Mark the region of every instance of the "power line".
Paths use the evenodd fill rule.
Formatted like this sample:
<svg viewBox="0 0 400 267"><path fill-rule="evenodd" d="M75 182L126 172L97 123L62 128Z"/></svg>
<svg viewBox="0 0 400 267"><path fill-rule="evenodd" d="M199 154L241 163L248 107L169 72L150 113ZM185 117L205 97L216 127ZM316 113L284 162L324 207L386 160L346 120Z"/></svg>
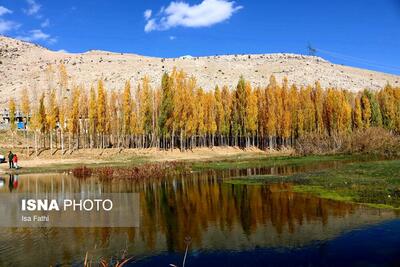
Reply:
<svg viewBox="0 0 400 267"><path fill-rule="evenodd" d="M335 52L321 49L320 48L316 48L317 52L321 52L321 53L329 55L332 57L347 61L365 65L373 67L380 68L397 71L400 71L400 67L397 66L385 65L371 61L364 59Z"/></svg>

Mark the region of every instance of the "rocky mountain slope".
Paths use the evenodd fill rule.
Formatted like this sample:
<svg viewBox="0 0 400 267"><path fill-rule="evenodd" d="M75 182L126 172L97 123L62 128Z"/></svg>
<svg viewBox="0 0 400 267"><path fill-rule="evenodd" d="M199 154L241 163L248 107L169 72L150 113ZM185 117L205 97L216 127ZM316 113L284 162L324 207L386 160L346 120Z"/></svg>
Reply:
<svg viewBox="0 0 400 267"><path fill-rule="evenodd" d="M149 57L132 54L116 53L101 51L91 51L79 54L52 51L34 44L0 36L0 105L4 105L10 96L19 96L19 92L25 87L41 90L49 87L49 78L53 84L58 81L57 74L51 79L45 71L48 63L54 64L65 63L71 84L83 84L88 87L99 78L104 78L107 89L121 89L126 80L130 79L134 84L145 75L149 76L153 87L159 86L161 74L166 71L170 71L175 67L185 70L188 74L196 77L199 85L206 89L212 88L216 85L227 85L231 87L235 86L241 74L255 86L264 86L268 83L269 75L274 74L279 81L286 76L290 83L294 82L299 85L313 84L318 79L323 86L330 86L344 88L354 91L361 90L365 88L377 89L388 83L395 85L400 85L400 76L333 64L319 57L290 54L225 55L221 56L166 58Z"/></svg>

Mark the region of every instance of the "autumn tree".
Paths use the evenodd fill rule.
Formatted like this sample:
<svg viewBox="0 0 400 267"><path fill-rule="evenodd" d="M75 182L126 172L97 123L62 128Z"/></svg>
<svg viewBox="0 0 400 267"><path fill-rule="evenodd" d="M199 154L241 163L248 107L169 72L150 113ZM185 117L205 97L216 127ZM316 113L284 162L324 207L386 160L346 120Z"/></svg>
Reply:
<svg viewBox="0 0 400 267"><path fill-rule="evenodd" d="M83 148L87 148L89 142L88 139L88 120L89 108L87 103L89 103L89 98L87 90L82 86L80 87L79 102L79 115L80 119L79 120L79 124L80 136L83 136L82 140L83 144L82 143ZM84 104L81 103L86 103Z"/></svg>
<svg viewBox="0 0 400 267"><path fill-rule="evenodd" d="M123 107L122 105L123 111L122 109L123 117L123 135L125 136L124 145L124 146L128 143L126 138L130 135L131 131L131 121L132 105L131 92L131 88L130 81L126 81L125 84L123 95Z"/></svg>
<svg viewBox="0 0 400 267"><path fill-rule="evenodd" d="M221 133L229 142L229 137L231 126L231 121L232 101L232 96L227 86L223 86L222 91L222 96L223 115L224 115L223 119L221 123ZM228 143L224 143L224 139L222 143L226 145Z"/></svg>
<svg viewBox="0 0 400 267"><path fill-rule="evenodd" d="M12 136L12 144L14 148L14 133L16 129L15 119L16 109L16 104L14 99L12 97L9 101L9 110L10 128Z"/></svg>
<svg viewBox="0 0 400 267"><path fill-rule="evenodd" d="M356 129L361 129L363 128L362 111L361 106L361 102L359 97L356 97L353 111L353 128Z"/></svg>
<svg viewBox="0 0 400 267"><path fill-rule="evenodd" d="M45 103L45 95L43 92L42 94L39 101L38 118L38 125L40 125L39 130L39 131L43 138L43 147L46 147L45 137L46 132L48 129L46 112Z"/></svg>
<svg viewBox="0 0 400 267"><path fill-rule="evenodd" d="M371 113L371 108L369 100L367 96L363 95L361 98L362 114L362 116L363 124L365 128L369 128L370 127Z"/></svg>
<svg viewBox="0 0 400 267"><path fill-rule="evenodd" d="M149 79L145 76L142 80L141 86L137 87L139 88L138 93L137 100L139 104L139 123L141 131L142 137L142 146L145 147L151 145L154 140L151 140L151 142L148 142L149 137L154 129L153 128L153 120L152 122L153 116L153 108L152 104L153 104L152 90L149 83Z"/></svg>
<svg viewBox="0 0 400 267"><path fill-rule="evenodd" d="M318 80L315 84L315 89L314 89L312 98L314 103L315 116L316 128L316 132L319 134L323 134L325 129L324 125L323 114L323 100L324 96L323 94L323 90Z"/></svg>
<svg viewBox="0 0 400 267"><path fill-rule="evenodd" d="M217 134L219 138L218 144L222 144L222 128L225 116L224 113L224 109L222 99L221 91L217 85L214 90L215 105L216 113L216 118Z"/></svg>
<svg viewBox="0 0 400 267"><path fill-rule="evenodd" d="M276 78L272 75L271 75L268 86L267 86L265 90L266 106L267 121L266 126L266 130L269 140L268 142L269 148L273 149L274 147L274 138L276 137L277 129L277 122L276 103L277 103L276 99L276 95L277 85Z"/></svg>
<svg viewBox="0 0 400 267"><path fill-rule="evenodd" d="M251 85L248 81L245 86L246 101L245 110L245 120L246 142L246 146L249 147L250 145L250 139L251 137L252 145L254 145L254 140L257 129L258 123L258 115L257 96L253 89L252 91Z"/></svg>
<svg viewBox="0 0 400 267"><path fill-rule="evenodd" d="M369 90L364 90L363 94L367 97L370 103L371 109L371 125L375 127L382 127L382 115L380 106L376 97L376 94L372 92Z"/></svg>
<svg viewBox="0 0 400 267"><path fill-rule="evenodd" d="M69 107L70 107L68 114L67 127L69 135L68 136L69 144L69 148L70 150L74 150L79 147L79 115L80 117L79 110L80 88L78 87L74 87L71 94L72 96L71 98ZM74 145L72 145L71 141L74 141Z"/></svg>
<svg viewBox="0 0 400 267"><path fill-rule="evenodd" d="M246 82L243 76L241 76L236 87L236 89L233 94L232 111L232 128L233 136L235 140L235 145L243 146L241 138L246 136L246 129L245 125L246 117L246 106L247 102L246 95Z"/></svg>
<svg viewBox="0 0 400 267"><path fill-rule="evenodd" d="M31 106L29 97L29 93L27 89L28 88L24 88L21 93L21 111L23 115L23 117L25 128L24 134L25 138L26 150L28 156L29 154L29 142L28 138L29 122L31 110Z"/></svg>
<svg viewBox="0 0 400 267"><path fill-rule="evenodd" d="M97 86L97 122L96 126L97 128L99 143L101 148L104 148L105 144L105 136L107 124L106 117L107 116L106 111L106 104L107 106L105 87L104 89L103 81L99 79Z"/></svg>
<svg viewBox="0 0 400 267"><path fill-rule="evenodd" d="M173 121L174 101L174 93L172 90L172 83L171 79L167 73L164 73L162 77L161 88L161 102L159 120L159 126L162 137L163 143L163 148L166 148L166 137L171 136L170 132L171 132L173 124L172 119Z"/></svg>
<svg viewBox="0 0 400 267"><path fill-rule="evenodd" d="M119 147L119 140L120 128L119 121L120 123L119 114L118 93L114 90L113 90L110 95L109 100L109 110L108 108L110 123L110 139L111 143Z"/></svg>
<svg viewBox="0 0 400 267"><path fill-rule="evenodd" d="M97 99L95 90L92 86L90 90L89 101L88 113L89 127L89 138L90 148L93 148L95 144L96 129L97 121Z"/></svg>
<svg viewBox="0 0 400 267"><path fill-rule="evenodd" d="M48 112L46 115L47 124L49 129L50 151L51 150L52 152L53 148L53 133L55 132L58 119L58 108L56 96L56 93L54 89L52 89L49 94L47 108Z"/></svg>
<svg viewBox="0 0 400 267"><path fill-rule="evenodd" d="M20 105L28 130L35 132L35 150L38 155L38 148L46 148L46 142L48 137L51 150L58 147L58 140L61 140L61 150L64 155L64 132L68 133L69 139L68 149L118 147L146 148L151 147L170 149L179 148L183 151L198 146L205 146L209 147L226 145L244 147L254 145L264 149L268 147L272 149L293 146L297 139L307 134L323 136L327 135L336 140L356 129L382 126L396 134L400 133L400 89L389 85L376 91L365 90L357 94L344 89L334 88L323 88L318 81L313 85L298 87L284 78L280 84L272 74L267 87L254 87L241 76L236 86L231 91L226 85L212 89L198 86L195 78L175 69L170 74L164 73L159 86L154 86L149 77L144 77L132 88L130 81L126 81L124 87L106 91L102 80L88 90L82 86L74 86L69 91L66 67L61 63L58 67L59 81L58 95L56 85L51 80L55 72L52 66L48 66L47 71L49 86L38 99L33 90L31 102L28 91L24 89L20 98L9 102L11 129L15 130L15 108ZM28 134L25 141L29 150Z"/></svg>

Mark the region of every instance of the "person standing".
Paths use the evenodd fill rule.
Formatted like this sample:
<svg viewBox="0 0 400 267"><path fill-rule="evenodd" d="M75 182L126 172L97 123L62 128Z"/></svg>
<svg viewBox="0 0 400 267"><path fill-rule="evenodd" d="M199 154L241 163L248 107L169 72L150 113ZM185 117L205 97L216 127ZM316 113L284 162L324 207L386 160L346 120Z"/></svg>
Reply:
<svg viewBox="0 0 400 267"><path fill-rule="evenodd" d="M13 151L9 151L8 157L9 167L10 169L14 167L13 164L13 160L14 156L12 152Z"/></svg>
<svg viewBox="0 0 400 267"><path fill-rule="evenodd" d="M15 169L18 169L18 159L17 154L14 154L13 159L13 164Z"/></svg>

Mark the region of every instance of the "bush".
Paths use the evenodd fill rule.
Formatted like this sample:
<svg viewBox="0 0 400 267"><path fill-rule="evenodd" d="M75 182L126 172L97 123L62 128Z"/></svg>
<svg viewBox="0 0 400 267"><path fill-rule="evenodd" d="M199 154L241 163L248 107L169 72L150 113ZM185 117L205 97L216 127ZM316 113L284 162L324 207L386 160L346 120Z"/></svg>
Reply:
<svg viewBox="0 0 400 267"><path fill-rule="evenodd" d="M338 134L330 136L326 134L309 133L297 139L295 147L296 152L302 155L319 154L317 155L325 154L329 154L338 153L344 150L347 150L349 137L345 134L339 135Z"/></svg>
<svg viewBox="0 0 400 267"><path fill-rule="evenodd" d="M351 153L360 153L390 156L400 155L400 137L382 128L374 127L371 128L360 130L350 133L336 134L332 135L311 133L303 136L298 139L295 146L296 152L302 155L319 154Z"/></svg>
<svg viewBox="0 0 400 267"><path fill-rule="evenodd" d="M105 167L95 168L79 167L72 170L73 175L78 178L85 178L93 175L98 177L102 179L113 179L113 178L130 179L160 178L172 173L178 171L184 173L190 170L187 164L183 163L175 162L166 162L164 163L147 163L142 165L116 168L114 167Z"/></svg>
<svg viewBox="0 0 400 267"><path fill-rule="evenodd" d="M364 130L356 131L351 137L351 150L346 152L355 152L372 154L376 154L388 156L395 156L400 154L400 138L396 135L385 129L375 127L377 128L369 128Z"/></svg>

